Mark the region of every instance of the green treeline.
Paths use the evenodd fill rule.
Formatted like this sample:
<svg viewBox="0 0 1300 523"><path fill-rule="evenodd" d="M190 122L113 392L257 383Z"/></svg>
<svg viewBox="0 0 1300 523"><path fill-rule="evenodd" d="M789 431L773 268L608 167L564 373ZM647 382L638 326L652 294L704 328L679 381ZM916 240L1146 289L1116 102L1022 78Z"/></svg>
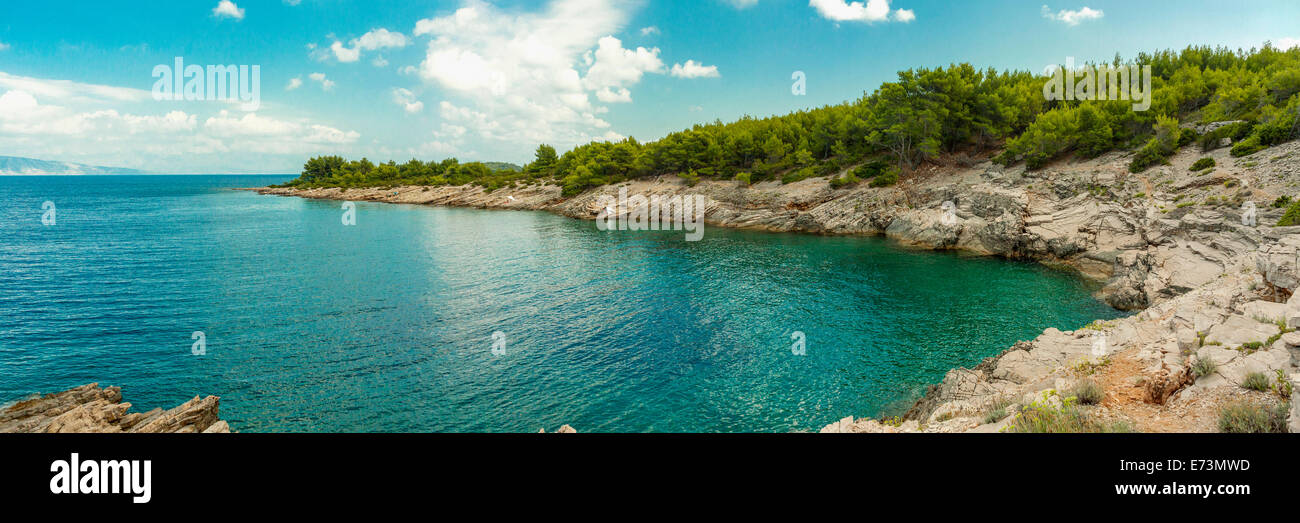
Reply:
<svg viewBox="0 0 1300 523"><path fill-rule="evenodd" d="M1232 155L1245 155L1300 136L1300 47L1283 52L1268 45L1255 51L1232 51L1226 48L1197 47L1140 55L1128 64L1151 65L1152 86L1150 110L1132 111L1133 101L1046 101L1042 90L1049 77L1024 71L1002 72L960 64L944 68L908 70L856 101L766 118L744 117L735 122L701 124L646 144L631 138L616 142L595 141L559 155L551 145L538 146L534 161L518 170L492 168L484 164L456 161L373 164L367 160L347 161L336 156L312 158L291 186L481 185L489 190L522 184L559 183L567 196L589 188L639 177L674 174L692 183L704 178L738 180L747 184L769 179L788 183L811 177L833 175L832 184L837 187L869 180L872 186L889 185L926 162L947 154L971 156L1002 149L994 160L1008 166L1024 161L1031 170L1069 154L1090 158L1112 150L1138 149L1130 169L1136 172L1164 162L1179 147L1198 142L1205 151L1217 147L1223 138L1233 138ZM1239 120L1200 137L1179 123L1207 123ZM1117 55L1112 66L1127 65Z"/></svg>

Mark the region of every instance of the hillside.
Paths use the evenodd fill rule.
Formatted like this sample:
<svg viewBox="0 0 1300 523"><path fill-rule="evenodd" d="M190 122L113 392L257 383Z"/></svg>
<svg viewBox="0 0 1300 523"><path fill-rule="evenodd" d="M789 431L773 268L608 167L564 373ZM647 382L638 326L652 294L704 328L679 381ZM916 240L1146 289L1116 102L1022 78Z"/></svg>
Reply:
<svg viewBox="0 0 1300 523"><path fill-rule="evenodd" d="M22 157L0 156L0 175L62 175L81 174L94 175L117 174L144 174L144 171L115 167L97 166L66 162L49 161Z"/></svg>

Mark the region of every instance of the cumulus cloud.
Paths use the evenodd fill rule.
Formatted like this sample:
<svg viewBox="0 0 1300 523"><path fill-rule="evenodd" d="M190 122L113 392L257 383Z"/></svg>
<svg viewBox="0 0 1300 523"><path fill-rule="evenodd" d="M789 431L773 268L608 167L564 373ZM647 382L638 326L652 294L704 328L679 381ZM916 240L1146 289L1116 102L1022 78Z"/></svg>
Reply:
<svg viewBox="0 0 1300 523"><path fill-rule="evenodd" d="M640 29L640 34L643 36L656 35L661 33L660 29L656 26L648 26ZM0 50L3 50L3 44L0 44Z"/></svg>
<svg viewBox="0 0 1300 523"><path fill-rule="evenodd" d="M1280 50L1286 50L1295 47L1300 47L1300 38L1286 37L1280 39L1273 43L1274 47Z"/></svg>
<svg viewBox="0 0 1300 523"><path fill-rule="evenodd" d="M461 8L447 16L418 20L413 35L431 39L417 73L426 83L436 86L450 98L439 103L441 126L434 134L438 142L452 144L469 135L501 142L501 147L544 142L563 147L596 139L621 139L600 116L606 109L595 103L624 103L631 100L631 89L648 73L662 74L665 68L658 49L626 49L615 35L629 19L629 3L612 0L555 0L537 11L504 10L479 0L466 0Z"/></svg>
<svg viewBox="0 0 1300 523"><path fill-rule="evenodd" d="M319 83L323 91L331 91L335 85L334 81L327 79L325 73L315 72L310 74L309 75L309 79Z"/></svg>
<svg viewBox="0 0 1300 523"><path fill-rule="evenodd" d="M686 64L675 64L671 70L671 75L675 77L686 78L690 79L697 78L713 78L720 77L717 66L706 66L693 60L687 60Z"/></svg>
<svg viewBox="0 0 1300 523"><path fill-rule="evenodd" d="M363 51L370 51L387 48L402 48L408 44L408 39L403 33L391 31L384 28L376 28L355 39L351 40L347 46L337 39L330 45L329 49L337 61L347 63L359 61Z"/></svg>
<svg viewBox="0 0 1300 523"><path fill-rule="evenodd" d="M1054 13L1047 5L1042 5L1041 10L1042 16L1050 20L1061 22L1067 25L1075 26L1085 21L1101 19L1104 15L1103 10L1094 10L1086 6L1076 10L1063 9Z"/></svg>
<svg viewBox="0 0 1300 523"><path fill-rule="evenodd" d="M285 88L286 91L294 90L302 86L303 83L301 77L296 77L291 79L288 83Z"/></svg>
<svg viewBox="0 0 1300 523"><path fill-rule="evenodd" d="M245 15L245 9L238 7L232 0L221 0L216 7L212 9L212 15L219 18L224 17L232 18L238 20L242 20Z"/></svg>
<svg viewBox="0 0 1300 523"><path fill-rule="evenodd" d="M392 93L394 101L408 113L413 114L421 112L424 106L423 102L416 99L416 95L408 89L402 88L395 88Z"/></svg>
<svg viewBox="0 0 1300 523"><path fill-rule="evenodd" d="M891 10L890 0L870 0L849 2L845 0L810 0L809 4L824 18L837 22L879 22L891 20L902 22L910 22L914 20L915 16L913 11L904 9Z"/></svg>

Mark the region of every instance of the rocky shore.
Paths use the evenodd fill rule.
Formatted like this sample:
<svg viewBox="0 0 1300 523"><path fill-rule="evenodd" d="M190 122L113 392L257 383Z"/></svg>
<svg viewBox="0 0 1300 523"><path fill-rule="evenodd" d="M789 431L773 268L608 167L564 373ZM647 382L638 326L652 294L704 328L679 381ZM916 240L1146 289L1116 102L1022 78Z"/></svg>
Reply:
<svg viewBox="0 0 1300 523"><path fill-rule="evenodd" d="M219 398L211 396L202 399L196 397L176 407L166 410L158 408L142 413L130 413L131 404L123 402L120 387L100 387L96 382L60 392L18 402L0 410L0 433L230 433L229 425L218 417Z"/></svg>
<svg viewBox="0 0 1300 523"><path fill-rule="evenodd" d="M1270 205L1281 196L1296 197L1300 180L1300 143L1292 142L1240 158L1231 157L1226 148L1206 154L1187 146L1167 164L1136 175L1127 171L1131 153L1112 152L1092 160L1064 160L1034 172L1022 166L1005 168L980 158L951 157L945 165L931 165L890 188L832 188L825 177L788 184L703 181L693 186L668 176L599 187L566 199L554 185L510 187L488 193L479 187L404 187L361 189L255 188L262 194L325 199L549 211L576 218L594 219L601 210L597 198L626 188L629 195L705 195L707 225L822 234L883 235L908 244L1036 261L1077 272L1103 284L1097 297L1116 308L1138 312L1129 317L1064 331L1049 329L970 369L953 369L901 418L890 420L848 417L825 428L823 432L991 432L1005 429L1022 407L1047 402L1059 406L1066 392L1085 382L1100 385L1104 397L1087 407L1089 417L1120 422L1142 432L1214 432L1219 407L1238 400L1271 407L1285 402L1285 383L1300 386L1300 322L1300 300L1291 297L1300 286L1300 226L1274 227L1285 208ZM1243 388L1258 372L1272 381L1272 391ZM1300 403L1292 392L1290 430L1300 432ZM1218 166L1191 172L1190 165L1208 155ZM1257 208L1256 225L1242 219L1248 201ZM945 201L955 204L956 223L943 219Z"/></svg>

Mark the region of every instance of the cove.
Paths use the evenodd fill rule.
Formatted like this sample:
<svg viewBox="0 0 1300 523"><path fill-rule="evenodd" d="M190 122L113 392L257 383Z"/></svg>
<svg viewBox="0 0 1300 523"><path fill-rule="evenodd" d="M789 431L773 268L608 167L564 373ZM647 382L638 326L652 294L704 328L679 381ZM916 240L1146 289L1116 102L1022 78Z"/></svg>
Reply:
<svg viewBox="0 0 1300 523"><path fill-rule="evenodd" d="M221 396L221 415L238 431L535 431L569 424L584 432L814 431L842 417L898 413L951 368L972 365L1050 327L1066 330L1122 314L1091 298L1092 284L1036 264L905 248L883 238L831 237L707 228L701 241L685 242L679 231L599 231L594 224L541 212L497 211L357 203L355 227L340 225L340 202L277 197L229 190L286 181L289 177L225 176L96 176L88 177L0 177L0 196L13 203L0 213L0 401L92 382L121 386L138 411L175 405L199 393ZM49 199L59 206L58 226L41 226L39 205ZM195 330L206 334L206 355L190 354ZM805 356L794 355L792 335L802 332Z"/></svg>

